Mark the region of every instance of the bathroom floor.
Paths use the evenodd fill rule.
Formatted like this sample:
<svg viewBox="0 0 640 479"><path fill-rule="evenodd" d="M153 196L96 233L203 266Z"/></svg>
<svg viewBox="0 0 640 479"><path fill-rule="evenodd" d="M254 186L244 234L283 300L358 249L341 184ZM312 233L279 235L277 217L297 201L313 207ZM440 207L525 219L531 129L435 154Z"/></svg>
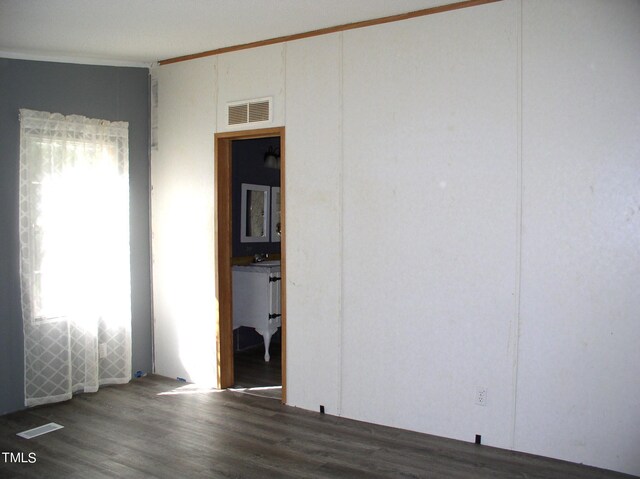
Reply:
<svg viewBox="0 0 640 479"><path fill-rule="evenodd" d="M270 351L271 358L268 363L264 361L264 346L260 346L243 351L234 353L234 364L235 384L233 390L240 392L245 392L254 395L281 399L281 387L282 383L281 368L281 347L280 343L271 342Z"/></svg>

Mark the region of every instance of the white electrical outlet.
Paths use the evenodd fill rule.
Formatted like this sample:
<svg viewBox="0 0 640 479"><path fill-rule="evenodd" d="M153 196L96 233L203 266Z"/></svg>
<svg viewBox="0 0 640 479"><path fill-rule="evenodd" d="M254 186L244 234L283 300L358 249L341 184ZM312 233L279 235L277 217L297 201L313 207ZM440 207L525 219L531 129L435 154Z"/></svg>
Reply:
<svg viewBox="0 0 640 479"><path fill-rule="evenodd" d="M107 357L107 343L100 343L99 346L99 358L102 359Z"/></svg>
<svg viewBox="0 0 640 479"><path fill-rule="evenodd" d="M487 396L488 392L486 387L478 387L476 393L476 397L475 404L481 406L486 406L487 404Z"/></svg>

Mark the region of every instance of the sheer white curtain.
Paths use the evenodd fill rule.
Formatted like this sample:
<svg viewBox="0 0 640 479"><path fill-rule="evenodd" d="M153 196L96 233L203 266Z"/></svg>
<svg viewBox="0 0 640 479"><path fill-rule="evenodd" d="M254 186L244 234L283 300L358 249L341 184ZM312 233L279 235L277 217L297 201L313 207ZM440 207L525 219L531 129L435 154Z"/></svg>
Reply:
<svg viewBox="0 0 640 479"><path fill-rule="evenodd" d="M75 391L96 392L99 385L128 382L131 376L131 332L129 233L128 124L21 109L20 115L20 238L21 284L25 355L25 402L29 406L69 399Z"/></svg>

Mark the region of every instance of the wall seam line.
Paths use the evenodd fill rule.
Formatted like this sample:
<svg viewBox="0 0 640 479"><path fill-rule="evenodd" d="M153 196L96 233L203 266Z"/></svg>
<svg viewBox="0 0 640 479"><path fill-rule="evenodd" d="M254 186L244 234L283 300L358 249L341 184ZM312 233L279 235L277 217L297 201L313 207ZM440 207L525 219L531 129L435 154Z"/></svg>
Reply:
<svg viewBox="0 0 640 479"><path fill-rule="evenodd" d="M343 396L343 349L344 327L344 310L343 306L344 290L344 33L340 31L339 72L339 115L340 155L339 159L340 163L339 174L339 229L340 233L339 238L340 243L339 248L339 273L340 289L338 322L340 322L339 329L340 333L338 349L339 353L338 366L338 397L337 412L338 416L342 416Z"/></svg>
<svg viewBox="0 0 640 479"><path fill-rule="evenodd" d="M515 296L515 321L513 365L512 425L511 436L511 448L516 449L516 431L518 396L518 384L521 317L522 260L523 209L523 77L523 0L517 2L518 8L516 16L517 46L517 65L516 69L517 97L517 193L516 220L516 273Z"/></svg>

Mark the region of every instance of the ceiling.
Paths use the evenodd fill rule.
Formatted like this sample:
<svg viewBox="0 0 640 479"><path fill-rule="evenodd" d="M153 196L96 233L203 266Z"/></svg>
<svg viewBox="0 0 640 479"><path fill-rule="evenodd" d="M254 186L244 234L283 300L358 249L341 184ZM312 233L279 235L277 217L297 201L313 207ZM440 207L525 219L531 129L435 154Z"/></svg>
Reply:
<svg viewBox="0 0 640 479"><path fill-rule="evenodd" d="M111 65L147 66L161 60L236 45L428 8L453 2L445 0L0 0L0 57Z"/></svg>

